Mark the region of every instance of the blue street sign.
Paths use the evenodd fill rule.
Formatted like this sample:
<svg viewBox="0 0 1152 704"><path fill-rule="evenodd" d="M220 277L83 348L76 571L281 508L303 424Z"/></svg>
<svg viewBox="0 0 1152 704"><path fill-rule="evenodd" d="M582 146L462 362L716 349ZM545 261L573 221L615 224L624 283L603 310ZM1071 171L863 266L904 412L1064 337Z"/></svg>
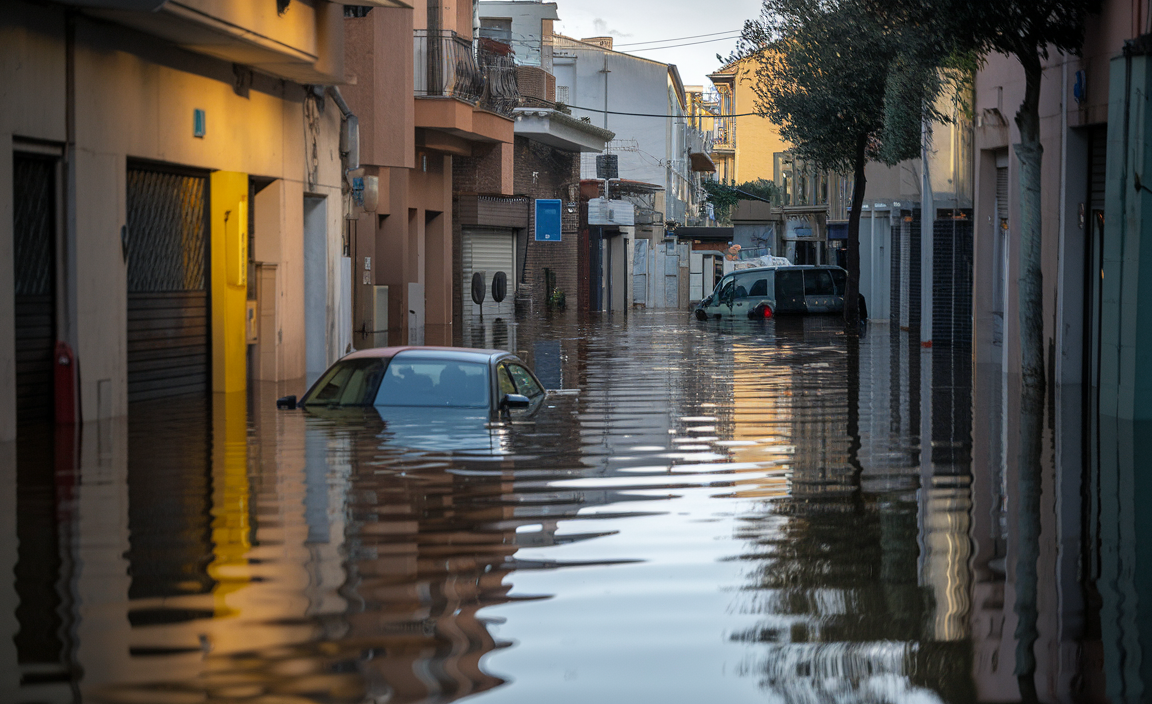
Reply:
<svg viewBox="0 0 1152 704"><path fill-rule="evenodd" d="M561 241L562 200L558 199L535 199L535 241L552 241L557 242Z"/></svg>

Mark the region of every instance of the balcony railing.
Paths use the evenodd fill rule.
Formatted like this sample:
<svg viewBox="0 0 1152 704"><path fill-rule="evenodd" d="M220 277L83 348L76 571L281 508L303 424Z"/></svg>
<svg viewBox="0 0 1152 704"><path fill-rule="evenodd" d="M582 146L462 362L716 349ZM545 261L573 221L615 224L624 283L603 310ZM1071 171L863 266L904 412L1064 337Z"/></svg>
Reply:
<svg viewBox="0 0 1152 704"><path fill-rule="evenodd" d="M416 30L414 40L414 92L417 97L452 97L503 115L510 115L519 102L515 66L512 57L488 50L475 51L471 42L451 31Z"/></svg>

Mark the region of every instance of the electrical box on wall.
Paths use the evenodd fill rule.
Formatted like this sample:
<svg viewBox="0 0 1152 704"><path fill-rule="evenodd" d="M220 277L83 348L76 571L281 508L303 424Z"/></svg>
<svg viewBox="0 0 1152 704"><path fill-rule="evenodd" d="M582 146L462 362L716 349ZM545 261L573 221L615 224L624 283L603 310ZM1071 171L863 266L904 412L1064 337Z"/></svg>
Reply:
<svg viewBox="0 0 1152 704"><path fill-rule="evenodd" d="M258 327L258 308L257 301L253 300L248 300L246 314L246 340L248 344L255 344L259 342Z"/></svg>

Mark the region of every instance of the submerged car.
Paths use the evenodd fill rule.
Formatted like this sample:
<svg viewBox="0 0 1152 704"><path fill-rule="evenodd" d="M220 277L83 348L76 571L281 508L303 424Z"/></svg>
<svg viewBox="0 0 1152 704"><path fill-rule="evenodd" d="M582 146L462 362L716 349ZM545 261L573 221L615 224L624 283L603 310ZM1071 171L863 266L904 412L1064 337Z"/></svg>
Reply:
<svg viewBox="0 0 1152 704"><path fill-rule="evenodd" d="M840 267L827 265L800 265L794 266L760 267L738 270L723 277L710 296L703 299L695 309L695 316L701 320L730 317L757 319L770 318L776 315L827 313L842 313L848 273Z"/></svg>
<svg viewBox="0 0 1152 704"><path fill-rule="evenodd" d="M494 419L514 411L528 415L537 409L545 396L545 390L531 370L516 356L501 350L441 347L391 347L365 350L347 355L333 364L312 386L298 402L291 396L280 399L277 407L332 408L359 407L426 409L470 409Z"/></svg>

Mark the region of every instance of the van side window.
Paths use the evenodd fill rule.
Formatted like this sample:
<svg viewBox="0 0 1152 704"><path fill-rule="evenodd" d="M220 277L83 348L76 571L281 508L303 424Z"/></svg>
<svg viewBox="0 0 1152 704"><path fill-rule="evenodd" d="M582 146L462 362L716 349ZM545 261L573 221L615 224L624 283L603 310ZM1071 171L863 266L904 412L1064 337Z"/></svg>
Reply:
<svg viewBox="0 0 1152 704"><path fill-rule="evenodd" d="M833 296L835 291L831 275L828 270L824 269L804 270L804 287L806 296Z"/></svg>
<svg viewBox="0 0 1152 704"><path fill-rule="evenodd" d="M832 269L830 271L835 288L836 295L841 296L846 295L846 276L847 272L841 269L838 268Z"/></svg>
<svg viewBox="0 0 1152 704"><path fill-rule="evenodd" d="M736 298L753 297L768 297L770 272L762 270L745 273L738 273L735 278L737 287L736 292Z"/></svg>
<svg viewBox="0 0 1152 704"><path fill-rule="evenodd" d="M778 300L786 300L796 298L800 298L802 302L804 284L803 279L803 272L798 269L792 269L790 270L781 270L776 272L776 295Z"/></svg>

